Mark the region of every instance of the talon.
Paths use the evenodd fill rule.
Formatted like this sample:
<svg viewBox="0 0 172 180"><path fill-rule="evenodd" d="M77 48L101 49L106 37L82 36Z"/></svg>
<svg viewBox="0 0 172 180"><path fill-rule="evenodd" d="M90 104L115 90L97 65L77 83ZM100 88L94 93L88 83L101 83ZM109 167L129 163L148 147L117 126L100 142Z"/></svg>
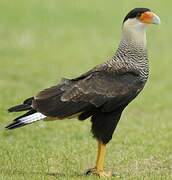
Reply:
<svg viewBox="0 0 172 180"><path fill-rule="evenodd" d="M85 175L87 176L91 175L92 171L91 173L91 169L90 169L86 171Z"/></svg>
<svg viewBox="0 0 172 180"><path fill-rule="evenodd" d="M112 172L110 171L106 172L104 171L98 170L95 168L91 168L93 169L89 169L86 173L87 177L88 175L92 176L91 175L102 177L112 177Z"/></svg>
<svg viewBox="0 0 172 180"><path fill-rule="evenodd" d="M86 176L94 175L93 174L95 171L96 173L96 168L90 168L92 169L88 169L85 174L86 174Z"/></svg>

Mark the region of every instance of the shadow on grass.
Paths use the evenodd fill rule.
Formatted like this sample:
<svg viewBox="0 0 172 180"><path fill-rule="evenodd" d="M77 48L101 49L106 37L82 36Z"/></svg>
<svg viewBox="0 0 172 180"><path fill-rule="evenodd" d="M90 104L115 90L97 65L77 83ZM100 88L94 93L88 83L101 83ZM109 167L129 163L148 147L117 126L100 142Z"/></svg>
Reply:
<svg viewBox="0 0 172 180"><path fill-rule="evenodd" d="M64 177L66 176L70 177L68 176L73 177L86 177L86 176L83 172L82 174L76 173L76 172L70 175L68 173L67 175L63 173L59 173L55 172L57 173L46 173L47 176L60 177Z"/></svg>
<svg viewBox="0 0 172 180"><path fill-rule="evenodd" d="M84 172L83 174L78 174L80 173L75 172L72 174L71 175L62 173L54 172L47 172L49 173L45 172L37 171L38 172L34 171L16 170L18 169L13 170L7 169L2 169L1 167L0 172L0 173L4 174L8 174L9 176L16 175L39 175L46 176L57 177L55 178L60 177L66 177L66 176L70 177L68 176L73 177L83 177L85 176Z"/></svg>

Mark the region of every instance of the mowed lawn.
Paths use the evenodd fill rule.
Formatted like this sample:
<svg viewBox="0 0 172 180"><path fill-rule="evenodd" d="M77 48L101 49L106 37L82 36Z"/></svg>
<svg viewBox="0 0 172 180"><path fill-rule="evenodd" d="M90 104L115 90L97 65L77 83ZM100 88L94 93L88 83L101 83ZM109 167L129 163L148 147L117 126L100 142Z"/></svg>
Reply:
<svg viewBox="0 0 172 180"><path fill-rule="evenodd" d="M12 105L18 104L26 98L33 95L43 88L53 85L60 81L61 77L66 77L71 78L79 75L94 66L106 60L113 55L119 43L121 31L121 26L123 18L129 10L135 7L148 7L152 9L161 17L162 23L160 26L151 26L147 34L150 65L150 78L144 90L140 95L125 111L113 137L107 148L106 165L106 170L112 170L118 174L117 179L145 179L149 180L168 179L172 179L172 59L172 17L171 13L172 0L140 1L136 0L128 1L124 0L118 1L110 0L106 1L94 0L81 1L53 0L17 0L13 1L1 0L0 3L0 179L9 180L32 179L39 180L64 179L68 180L77 179L99 179L96 177L87 177L83 176L84 171L89 168L94 167L97 149L97 145L90 132L90 128L91 124L89 120L81 122L74 119L70 120L47 122L39 122L26 127L11 131L5 131L3 127L17 116L17 114L8 114L6 109Z"/></svg>

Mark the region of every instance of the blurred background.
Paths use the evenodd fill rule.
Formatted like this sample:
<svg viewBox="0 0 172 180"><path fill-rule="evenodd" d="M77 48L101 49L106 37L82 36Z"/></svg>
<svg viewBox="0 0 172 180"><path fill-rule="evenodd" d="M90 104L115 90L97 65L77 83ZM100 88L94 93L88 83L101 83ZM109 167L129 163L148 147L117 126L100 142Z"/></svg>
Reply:
<svg viewBox="0 0 172 180"><path fill-rule="evenodd" d="M113 170L118 173L120 178L129 179L172 179L172 120L171 106L172 104L172 77L171 73L172 51L172 1L168 0L164 1L160 0L153 1L147 0L118 1L112 0L105 1L99 0L90 1L76 0L71 1L67 0L17 0L13 1L7 0L0 0L0 7L0 123L0 179L85 179L85 177L81 176L84 170L94 166L97 145L90 132L90 121L80 122L76 120L72 120L48 122L42 122L12 131L5 131L4 126L14 119L15 114L8 114L6 109L12 105L18 104L26 98L31 96L43 88L56 84L63 77L71 78L79 75L88 70L97 64L101 63L109 58L114 54L119 42L121 34L121 27L124 16L133 8L138 7L147 7L151 9L160 16L162 23L160 26L150 26L147 35L150 66L150 78L143 92L125 111L112 140L108 147L106 161L106 167ZM94 176L88 179L96 179Z"/></svg>

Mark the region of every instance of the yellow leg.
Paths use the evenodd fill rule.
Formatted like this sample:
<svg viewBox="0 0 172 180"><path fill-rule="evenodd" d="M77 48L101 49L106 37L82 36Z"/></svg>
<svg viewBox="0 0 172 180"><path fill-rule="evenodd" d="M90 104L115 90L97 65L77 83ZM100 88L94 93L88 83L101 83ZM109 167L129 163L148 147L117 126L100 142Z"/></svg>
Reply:
<svg viewBox="0 0 172 180"><path fill-rule="evenodd" d="M111 177L112 175L112 173L110 172L104 172L104 159L105 155L106 145L99 141L98 142L98 150L97 154L96 167L92 169L90 169L87 173L87 175L96 175L102 177Z"/></svg>
<svg viewBox="0 0 172 180"><path fill-rule="evenodd" d="M103 171L104 167L104 160L106 148L106 145L99 141L98 144L98 151L97 155L96 168L98 171Z"/></svg>

